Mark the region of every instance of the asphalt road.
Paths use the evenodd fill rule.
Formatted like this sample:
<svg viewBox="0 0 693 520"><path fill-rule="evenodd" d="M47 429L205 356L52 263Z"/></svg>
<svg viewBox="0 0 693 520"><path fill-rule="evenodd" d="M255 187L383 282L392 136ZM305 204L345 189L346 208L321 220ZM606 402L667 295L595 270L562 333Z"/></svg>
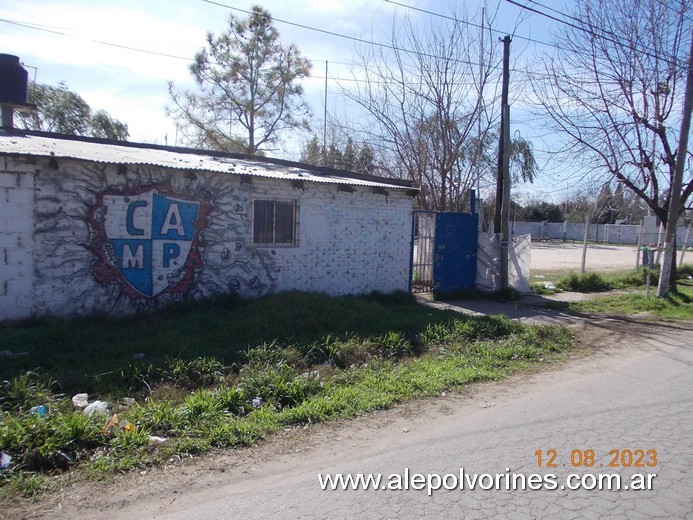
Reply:
<svg viewBox="0 0 693 520"><path fill-rule="evenodd" d="M243 518L602 518L693 518L693 485L690 481L693 458L693 335L687 325L655 325L628 336L634 325L615 320L590 323L595 343L615 343L596 355L574 361L562 368L483 387L471 397L445 397L429 402L427 410L394 416L379 425L373 418L348 424L314 449L255 464L252 460L214 476L193 491L182 490L171 501L169 496L129 504L118 511L108 510L108 518L206 519ZM490 474L555 475L557 489L515 490L499 489L471 489L437 490L429 496L426 490L321 490L317 473L381 473L385 483L395 482L393 474L416 473L458 474ZM618 474L627 486L633 473L651 474L652 490L561 489L570 474ZM626 450L643 450L642 468L634 468ZM538 467L537 450L541 450L545 465L555 449L555 467ZM586 450L594 450L594 465L587 468L589 454ZM621 467L608 467L615 456ZM656 464L648 468L654 461L650 450L656 450ZM488 477L481 477L480 484L488 485ZM588 486L595 482L586 476Z"/></svg>

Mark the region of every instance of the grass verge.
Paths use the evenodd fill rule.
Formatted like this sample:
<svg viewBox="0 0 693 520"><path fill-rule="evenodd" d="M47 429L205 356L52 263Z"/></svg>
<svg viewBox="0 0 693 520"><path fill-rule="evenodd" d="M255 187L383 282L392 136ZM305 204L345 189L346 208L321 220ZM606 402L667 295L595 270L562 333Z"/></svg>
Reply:
<svg viewBox="0 0 693 520"><path fill-rule="evenodd" d="M247 303L227 299L164 310L158 314L123 320L90 319L73 322L34 322L2 329L2 349L29 354L11 359L2 369L5 380L0 386L0 450L13 457L11 466L0 473L0 496L39 493L52 484L51 476L75 468L104 472L143 468L179 456L206 452L212 448L250 446L283 427L356 416L417 397L432 395L477 381L502 378L509 373L558 357L573 345L573 338L564 327L522 325L502 316L471 317L418 305L409 295L334 298L317 294L283 293ZM69 396L88 387L93 398L119 403L123 397L136 397L136 403L89 417L74 408ZM117 411L121 422L112 436L102 430L111 413Z"/></svg>
<svg viewBox="0 0 693 520"><path fill-rule="evenodd" d="M658 298L654 295L657 287L652 288L651 296L647 298L643 290L633 293L600 297L586 301L559 304L562 309L583 313L629 315L645 313L652 317L667 319L693 320L693 280L679 280L677 292L667 294L666 298Z"/></svg>
<svg viewBox="0 0 693 520"><path fill-rule="evenodd" d="M530 285L536 294L545 295L555 294L560 291L583 292L583 293L602 292L639 288L645 288L647 281L647 272L642 268L639 272L631 271L604 274L592 272L582 273L567 273L552 281L546 282L534 282ZM677 278L684 281L693 276L693 264L685 264L677 268ZM659 266L655 266L651 271L651 284L656 285L659 275Z"/></svg>

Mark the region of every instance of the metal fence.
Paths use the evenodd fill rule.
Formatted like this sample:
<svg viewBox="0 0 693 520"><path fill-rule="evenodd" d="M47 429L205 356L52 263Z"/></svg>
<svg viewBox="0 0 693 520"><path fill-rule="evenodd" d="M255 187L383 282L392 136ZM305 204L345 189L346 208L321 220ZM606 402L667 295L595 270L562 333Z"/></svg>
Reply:
<svg viewBox="0 0 693 520"><path fill-rule="evenodd" d="M431 212L414 212L414 218L412 264L412 292L430 292L433 288L433 265L435 233L435 213Z"/></svg>

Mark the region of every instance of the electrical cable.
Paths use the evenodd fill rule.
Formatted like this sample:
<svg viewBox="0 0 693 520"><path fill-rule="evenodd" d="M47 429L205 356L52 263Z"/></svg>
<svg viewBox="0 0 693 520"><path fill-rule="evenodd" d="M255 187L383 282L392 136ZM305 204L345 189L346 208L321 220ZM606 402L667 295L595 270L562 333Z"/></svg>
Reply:
<svg viewBox="0 0 693 520"><path fill-rule="evenodd" d="M185 57L169 54L148 50L110 42L88 38L86 38L88 41L99 44L143 53L187 61L191 61L191 57ZM0 22L31 29L58 35L70 38L76 38L81 39L81 37L56 30L46 28L47 26L34 25L22 22L5 19L0 19Z"/></svg>
<svg viewBox="0 0 693 520"><path fill-rule="evenodd" d="M557 17L514 0L505 0L510 4L540 15L585 33L595 38L599 38L609 42L619 47L625 47L622 43L610 37L603 34L598 34L592 30ZM661 59L671 65L682 67L687 66L687 63L674 56L664 55L665 57L653 53L651 49L645 50L639 48L634 50L655 59ZM592 25L585 22L580 20L581 24ZM536 4L533 0L528 0Z"/></svg>
<svg viewBox="0 0 693 520"><path fill-rule="evenodd" d="M423 57L438 59L444 59L439 56L410 49L401 48L391 44L383 43L338 33L282 19L271 17L271 20L277 22L340 38L351 40L356 42L378 47L389 49L398 52L403 52ZM254 12L224 4L213 0L200 0L202 2L251 15ZM478 66L478 63L474 63L470 61L455 59L448 59L452 63L459 63L469 65ZM493 69L500 69L500 66L494 66Z"/></svg>
<svg viewBox="0 0 693 520"><path fill-rule="evenodd" d="M487 29L492 32L505 35L509 33L507 31L503 31L487 26L459 19L454 17L404 4L391 0L384 0L385 2L412 10L420 12L441 18L446 19L481 29ZM553 47L557 47L557 44L542 41L512 33L513 39L519 39L533 43Z"/></svg>

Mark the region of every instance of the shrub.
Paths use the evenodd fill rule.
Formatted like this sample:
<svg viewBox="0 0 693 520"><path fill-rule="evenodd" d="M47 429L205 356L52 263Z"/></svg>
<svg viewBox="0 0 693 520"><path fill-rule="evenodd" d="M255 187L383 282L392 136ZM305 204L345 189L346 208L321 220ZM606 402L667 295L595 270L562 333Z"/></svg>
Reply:
<svg viewBox="0 0 693 520"><path fill-rule="evenodd" d="M258 397L264 402L280 410L286 407L294 406L304 401L310 396L318 393L322 387L319 375L310 372L299 376L295 369L283 363L278 364L261 367L250 365L245 366L240 372L241 381L239 388L249 400Z"/></svg>
<svg viewBox="0 0 693 520"><path fill-rule="evenodd" d="M78 412L48 414L42 417L35 414L25 413L14 415L5 412L0 420L0 449L10 454L16 462L12 464L15 468L32 471L40 471L65 470L81 460L88 458L92 449L105 444L106 440L101 434L102 417L90 417Z"/></svg>
<svg viewBox="0 0 693 520"><path fill-rule="evenodd" d="M214 386L219 384L224 379L228 372L228 370L223 364L212 357L200 357L187 361L180 358L168 359L167 366L160 371L160 379L165 382L169 382L176 386L190 389L194 389Z"/></svg>
<svg viewBox="0 0 693 520"><path fill-rule="evenodd" d="M584 292L602 292L611 290L613 288L611 284L606 281L600 273L571 273L559 279L556 285L558 288L565 291Z"/></svg>
<svg viewBox="0 0 693 520"><path fill-rule="evenodd" d="M682 278L684 278L693 277L693 264L689 263L678 266L677 267L677 277Z"/></svg>
<svg viewBox="0 0 693 520"><path fill-rule="evenodd" d="M33 407L39 405L48 405L54 401L56 397L53 394L52 389L57 383L50 380L46 381L39 376L36 372L29 371L18 376L0 383L0 403L2 411L28 411Z"/></svg>

